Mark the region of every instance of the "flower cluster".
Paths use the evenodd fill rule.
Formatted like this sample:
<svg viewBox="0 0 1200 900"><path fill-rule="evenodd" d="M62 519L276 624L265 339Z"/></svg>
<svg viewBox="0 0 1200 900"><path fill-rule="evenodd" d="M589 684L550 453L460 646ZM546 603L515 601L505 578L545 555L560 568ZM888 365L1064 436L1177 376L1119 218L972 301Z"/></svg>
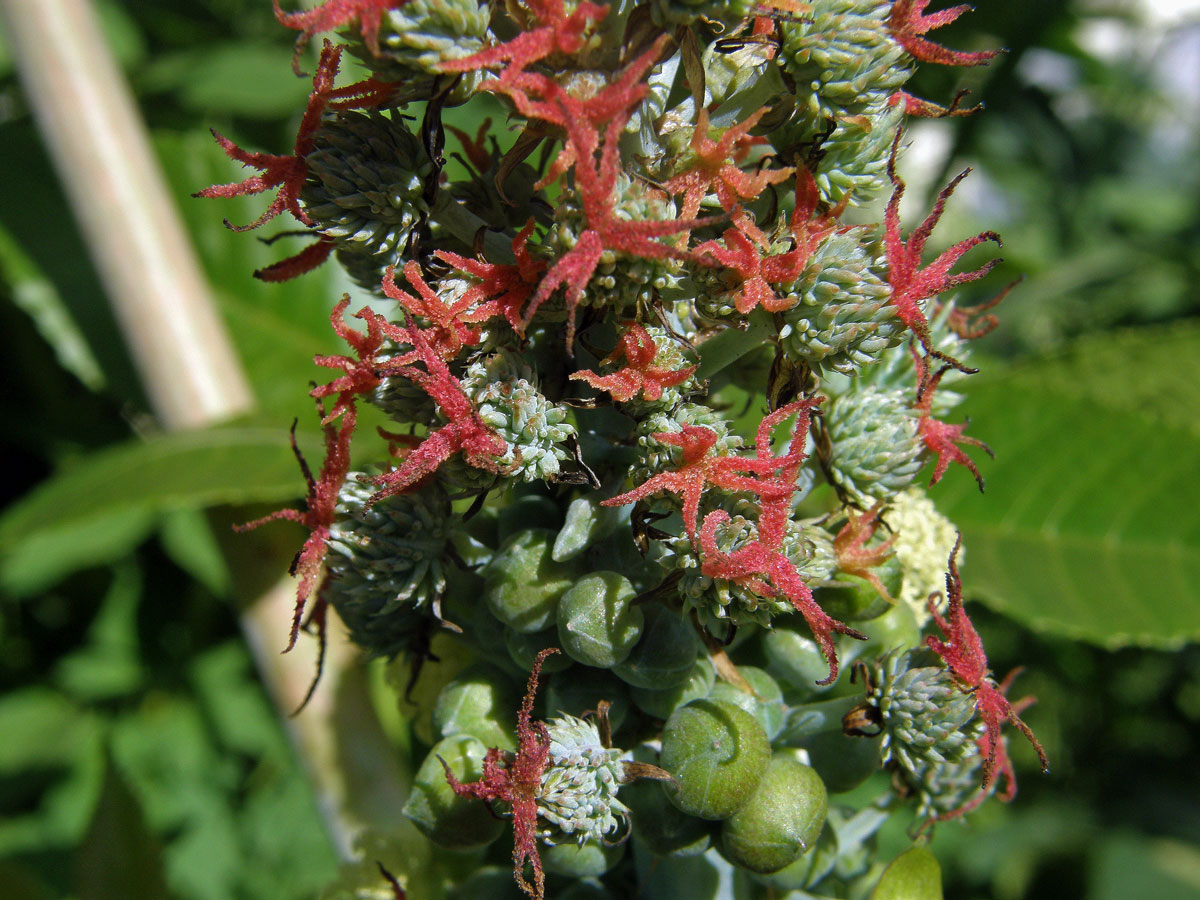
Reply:
<svg viewBox="0 0 1200 900"><path fill-rule="evenodd" d="M576 0L328 0L312 10L275 13L305 43L327 34L291 154L251 152L216 134L225 153L258 173L199 193L212 198L277 191L253 229L287 212L312 236L307 248L256 275L282 281L336 258L369 297L337 302L330 321L351 352L317 359L334 377L315 388L327 452L302 509L275 513L310 529L294 568L300 579L291 643L307 617L323 631L330 605L369 652L421 664L456 640L491 674L446 683L430 718L437 733L406 810L429 839L462 850L496 838L482 802L512 823L516 883L540 899L552 877L610 877L626 887L647 868L627 852L700 859L773 878L817 844L829 861L790 887L866 895L870 852L836 847L847 813L827 807L824 782L849 776L824 765L829 740L879 740L868 762L899 774L877 808L899 810L914 797L921 821L964 815L993 793L1009 800L1016 786L1003 730L1011 724L1042 751L988 665L962 600L954 529L915 483L959 476L985 484L972 448L988 450L953 414L969 375L969 341L983 333L950 292L985 275L996 261L962 270L964 254L999 237L986 231L929 254L925 247L965 172L947 184L919 224L901 223L898 161L907 117L966 114L957 96L943 106L903 90L917 63L979 66L996 53L946 49L929 36L966 9L926 12L927 0L653 0L615 4ZM843 733L812 730L808 706L828 691L843 697L846 658L875 661L868 695ZM493 703L508 681L531 672L514 736ZM373 441L355 434L361 400L390 419ZM508 113L509 135L476 112L485 93ZM875 225L846 211L891 192ZM339 75L344 56L369 71L358 81ZM546 681L546 716L534 717L538 679ZM448 154L464 162L465 177L450 178ZM945 575L945 601L928 600ZM902 632L904 646L874 637Z"/></svg>

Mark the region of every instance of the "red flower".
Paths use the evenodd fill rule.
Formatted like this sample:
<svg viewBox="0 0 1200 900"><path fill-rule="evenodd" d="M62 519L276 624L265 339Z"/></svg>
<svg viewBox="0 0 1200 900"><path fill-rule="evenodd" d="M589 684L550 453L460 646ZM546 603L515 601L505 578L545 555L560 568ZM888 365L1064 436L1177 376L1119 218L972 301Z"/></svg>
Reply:
<svg viewBox="0 0 1200 900"><path fill-rule="evenodd" d="M795 477L803 458L803 449L809 426L810 410L818 402L818 398L794 402L765 417L759 427L756 439L757 450L755 458L709 455L718 438L717 432L703 426L683 425L681 432L663 432L652 435L657 441L682 448L683 459L678 469L657 473L635 489L601 502L602 506L617 506L634 502L663 491L679 494L683 499L683 521L689 537L696 543L699 506L705 487L710 484L732 492L751 492L760 498L766 522L760 524L760 535L775 545L781 543L786 520L786 502L796 490ZM798 412L790 450L780 458L772 455L770 445L771 430L783 419Z"/></svg>
<svg viewBox="0 0 1200 900"><path fill-rule="evenodd" d="M786 180L793 172L793 168L764 169L752 174L741 169L732 161L745 154L742 147L754 140L747 134L769 109L763 106L742 122L727 129L716 142L708 136L710 125L708 110L700 108L690 142L694 156L688 168L666 181L663 186L672 193L685 193L680 218L694 218L699 211L703 198L714 190L723 210L733 214L733 220L740 230L757 243L767 245L767 238L739 205L740 200L758 197L767 186Z"/></svg>
<svg viewBox="0 0 1200 900"><path fill-rule="evenodd" d="M807 169L802 169L796 178L796 204L790 224L793 246L789 251L773 255L763 255L762 251L740 227L727 229L724 235L724 246L714 241L707 241L695 248L694 254L702 259L705 254L737 275L741 283L734 296L734 306L741 314L747 314L760 305L769 312L780 312L793 306L794 302L779 297L771 285L791 283L801 276L811 255L836 226L836 217L841 207L828 214L817 214L819 195L814 178Z"/></svg>
<svg viewBox="0 0 1200 900"><path fill-rule="evenodd" d="M514 837L513 857L515 878L519 886L531 897L540 900L544 897L544 874L537 846L537 799L543 773L549 761L550 749L549 734L544 723L532 721L532 710L542 665L546 657L560 651L553 647L542 650L536 657L528 680L527 691L518 714L517 725L518 749L514 756L496 748L490 749L484 758L482 779L464 785L453 774L443 760L446 780L457 795L477 798L489 802L499 801L509 805L512 814ZM533 868L534 881L531 885L525 878L524 870L527 860Z"/></svg>
<svg viewBox="0 0 1200 900"><path fill-rule="evenodd" d="M887 561L892 555L891 548L894 538L869 548L865 545L877 531L884 503L881 499L869 510L857 516L851 509L847 513L847 522L834 538L833 543L840 571L863 578L871 584L881 596L891 603L895 602L878 576L873 569Z"/></svg>
<svg viewBox="0 0 1200 900"><path fill-rule="evenodd" d="M474 323L483 322L496 315L502 315L515 330L520 330L521 320L520 310L528 300L546 267L545 262L530 255L527 244L534 228L535 220L531 219L512 241L516 265L504 265L466 258L448 251L437 250L434 255L456 268L480 280L479 284L471 286L461 299L475 308L464 320Z"/></svg>
<svg viewBox="0 0 1200 900"><path fill-rule="evenodd" d="M987 231L959 242L943 252L931 263L922 270L921 261L926 241L942 214L945 204L959 183L971 170L966 169L952 180L939 194L932 211L904 242L900 236L899 205L906 186L895 172L896 156L901 134L899 130L893 143L887 171L895 187L886 209L884 242L889 269L888 278L892 289L891 302L900 318L915 335L926 352L964 371L971 371L958 361L931 347L928 321L920 306L921 302L961 284L977 280L987 274L1000 260L993 259L974 271L951 275L950 270L967 251L986 241L1002 242L996 233Z"/></svg>
<svg viewBox="0 0 1200 900"><path fill-rule="evenodd" d="M425 335L442 359L449 360L457 357L464 346L474 346L482 340L479 332L470 328L462 317L464 313L470 311L473 305L473 298L466 293L452 304L448 305L441 298L423 279L419 265L411 260L404 265L404 277L418 292L420 297L414 297L398 288L395 282L395 267L388 266L381 286L386 296L400 303L408 317L418 316L431 322L433 327L424 330Z"/></svg>
<svg viewBox="0 0 1200 900"><path fill-rule="evenodd" d="M361 32L364 42L374 56L379 56L378 34L383 15L387 10L404 6L407 0L329 0L315 9L286 14L281 8L278 0L272 0L277 20L284 26L303 32L299 40L304 41L315 34L347 26L356 20L360 22Z"/></svg>
<svg viewBox="0 0 1200 900"><path fill-rule="evenodd" d="M1002 743L1002 728L1006 721L1015 726L1033 746L1045 772L1049 766L1046 754L1028 726L1019 718L1018 709L1027 706L1031 700L1024 700L1014 706L1005 696L1010 683L1020 671L1015 669L999 686L991 679L981 639L966 614L962 596L961 581L955 561L961 542L961 535L951 553L946 581L949 606L945 618L937 611L936 594L929 601L930 612L946 640L931 636L926 637L926 644L943 659L964 692L974 695L976 709L987 730L980 743L984 769L982 786L985 791L992 785L997 773L1002 772L1009 783L1009 790L1015 793L1015 780Z"/></svg>
<svg viewBox="0 0 1200 900"><path fill-rule="evenodd" d="M930 378L925 361L913 351L913 355L918 379L918 394L913 409L920 414L918 433L926 448L938 457L930 482L931 486L940 480L951 462L957 462L970 470L982 492L984 488L984 481L975 463L958 445L965 444L981 448L990 455L994 455L991 448L981 440L963 434L969 423L951 425L933 418L931 410L933 395L950 366L944 366Z"/></svg>
<svg viewBox="0 0 1200 900"><path fill-rule="evenodd" d="M829 675L817 684L824 685L834 683L838 674L838 662L832 635L836 632L864 640L867 636L826 614L816 602L796 567L782 551L759 540L749 542L729 554L722 553L716 544L716 528L730 520L729 512L718 510L706 515L700 535L702 560L701 571L707 576L731 581L761 596L773 597L781 595L790 601L795 609L804 617L829 665Z"/></svg>
<svg viewBox="0 0 1200 900"><path fill-rule="evenodd" d="M659 348L644 327L631 321L625 323L626 329L612 353L600 363L611 364L624 357L627 363L624 367L608 375L601 376L589 370L571 374L570 379L584 381L595 389L608 391L617 401L626 402L632 399L640 390L645 400L654 401L661 399L664 388L681 384L697 369L697 365L688 366L678 369L669 369L653 364Z"/></svg>
<svg viewBox="0 0 1200 900"><path fill-rule="evenodd" d="M390 374L409 378L426 392L436 403L447 422L427 436L407 454L398 468L371 479L371 483L383 486L367 501L369 506L387 497L407 490L435 472L438 467L456 453L461 453L469 465L495 472L501 471L494 459L507 451L507 443L479 417L478 410L420 328L399 328L368 310L363 310L369 323L373 320L384 333L412 346L414 350L399 360L390 361ZM423 370L410 363L417 361L424 364Z"/></svg>
<svg viewBox="0 0 1200 900"><path fill-rule="evenodd" d="M927 15L923 14L930 0L895 0L888 21L888 26L894 38L910 55L921 61L947 65L974 66L986 63L1002 51L984 51L972 53L950 50L927 39L923 36L930 31L953 22L964 13L972 9L969 5L961 5Z"/></svg>
<svg viewBox="0 0 1200 900"><path fill-rule="evenodd" d="M523 4L533 15L540 27L523 31L510 41L483 50L464 58L442 62L439 66L441 70L448 73L462 72L504 66L497 82L505 83L531 64L556 53L570 56L576 54L583 48L590 25L603 19L608 14L608 7L581 0L568 16L565 0L528 0Z"/></svg>

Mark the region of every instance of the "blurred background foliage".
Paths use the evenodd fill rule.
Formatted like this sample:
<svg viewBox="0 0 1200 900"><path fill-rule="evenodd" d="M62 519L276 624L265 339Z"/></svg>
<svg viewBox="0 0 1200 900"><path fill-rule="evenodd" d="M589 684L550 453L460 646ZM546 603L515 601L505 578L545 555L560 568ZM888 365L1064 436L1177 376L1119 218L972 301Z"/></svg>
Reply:
<svg viewBox="0 0 1200 900"><path fill-rule="evenodd" d="M131 82L259 401L254 418L201 434L159 435L10 63L0 49L0 368L14 404L2 437L9 477L0 489L0 884L7 899L283 900L314 897L339 865L284 729L260 686L238 628L238 606L286 567L294 536L231 540L228 526L301 491L284 430L298 416L303 447L317 444L304 384L319 375L311 355L336 349L327 310L347 286L332 268L284 286L259 284L248 273L288 253L220 228L220 217L250 222L262 208L254 198L200 203L186 196L202 186L242 178L208 136L213 126L245 146L278 152L290 146L309 83L290 74L291 33L277 26L267 0L97 0L111 46ZM1026 665L1020 688L1040 698L1026 717L1050 752L1054 772L1042 778L1018 741L1021 796L1012 806L989 804L967 824L940 827L935 842L950 898L1200 898L1200 489L1200 11L1192 4L1051 0L1036 4L986 3L944 32L947 46L1006 46L1009 52L984 70L921 69L913 92L940 101L967 85L985 114L912 125L907 221L964 165L975 166L934 237L944 241L993 227L1005 237L1003 270L965 300L984 300L1009 278L1025 279L999 309L1001 326L979 345L985 369L970 385L972 430L997 450L983 498L967 477L948 478L933 496L966 533L968 590L988 604L978 615L995 671ZM463 127L482 116L478 103L455 114Z"/></svg>

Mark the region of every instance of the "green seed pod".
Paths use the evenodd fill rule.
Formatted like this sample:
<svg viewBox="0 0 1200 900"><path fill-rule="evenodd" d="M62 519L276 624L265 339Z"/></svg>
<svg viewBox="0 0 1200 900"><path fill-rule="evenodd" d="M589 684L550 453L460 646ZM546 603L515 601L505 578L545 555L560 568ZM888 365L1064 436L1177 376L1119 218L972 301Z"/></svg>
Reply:
<svg viewBox="0 0 1200 900"><path fill-rule="evenodd" d="M516 750L516 742L511 728L512 712L519 702L506 676L490 666L477 664L469 667L443 688L434 707L433 722L435 729L444 737L462 734L470 735L480 740L487 746L510 750Z"/></svg>
<svg viewBox="0 0 1200 900"><path fill-rule="evenodd" d="M513 877L512 866L486 866L473 870L451 893L452 900L526 900L527 896L517 888ZM378 900L395 900L394 892L389 895L381 897Z"/></svg>
<svg viewBox="0 0 1200 900"><path fill-rule="evenodd" d="M365 504L377 488L357 481L358 473L350 473L338 494L337 517L330 531L325 594L348 628L352 640L375 656L391 657L409 648L433 619L431 609L445 590L448 540L453 527L449 500L436 486L405 494L393 495L366 509Z"/></svg>
<svg viewBox="0 0 1200 900"><path fill-rule="evenodd" d="M715 681L715 673L712 665L706 658L697 660L692 667L686 680L666 690L656 690L637 688L630 690L631 697L638 707L650 716L665 720L679 707L708 696L713 688Z"/></svg>
<svg viewBox="0 0 1200 900"><path fill-rule="evenodd" d="M749 800L766 770L770 757L770 744L762 727L754 717L737 706L723 701L705 699L694 701L675 711L664 727L661 758L663 768L679 779L679 787L664 783L668 798L683 812L705 819L723 819L730 816Z"/></svg>
<svg viewBox="0 0 1200 900"><path fill-rule="evenodd" d="M325 121L313 137L313 150L304 158L309 172L300 197L319 231L336 240L342 249L369 257L390 257L394 263L406 247L414 229L429 213L424 186L435 170L421 143L397 113L342 111Z"/></svg>
<svg viewBox="0 0 1200 900"><path fill-rule="evenodd" d="M552 558L558 562L564 562L574 558L594 543L610 535L624 524L628 517L620 508L599 506L597 501L589 497L583 497L573 500L568 506L564 522L555 541Z"/></svg>
<svg viewBox="0 0 1200 900"><path fill-rule="evenodd" d="M829 793L834 794L844 793L857 787L881 768L879 742L877 738L844 735L840 730L820 732L805 743L811 762L821 773Z"/></svg>
<svg viewBox="0 0 1200 900"><path fill-rule="evenodd" d="M815 641L790 627L777 627L766 632L762 638L762 646L767 662L767 671L782 683L807 695L826 693L830 686L817 684L829 673L829 665Z"/></svg>
<svg viewBox="0 0 1200 900"><path fill-rule="evenodd" d="M411 793L403 809L403 814L414 822L426 837L443 847L453 850L467 850L487 845L499 836L504 826L502 821L491 815L484 806L471 798L457 796L447 782L441 760L445 761L456 778L465 783L481 779L487 747L479 739L461 734L443 739L435 745L416 773Z"/></svg>
<svg viewBox="0 0 1200 900"><path fill-rule="evenodd" d="M596 572L579 579L560 599L557 609L557 620L559 640L565 652L578 662L599 668L611 668L628 656L641 635L644 617L641 608L628 605L637 594L628 579L616 572Z"/></svg>
<svg viewBox="0 0 1200 900"><path fill-rule="evenodd" d="M495 460L509 476L526 481L555 479L560 473L560 463L572 458L567 442L578 434L568 419L570 415L567 407L549 402L531 382L533 371L514 354L503 350L470 365L461 381L464 392L474 403L483 422L493 429L507 444L506 452Z"/></svg>
<svg viewBox="0 0 1200 900"><path fill-rule="evenodd" d="M546 725L550 742L548 763L543 773L537 799L539 817L545 824L539 832L545 844L593 842L612 844L629 834L628 807L616 796L625 772L620 758L622 751L603 747L596 723L568 715L550 720Z"/></svg>
<svg viewBox="0 0 1200 900"><path fill-rule="evenodd" d="M639 779L622 788L622 797L629 808L634 839L657 855L685 857L704 853L710 847L713 823L683 813L668 800L659 783L644 779ZM643 744L634 748L631 755L636 762L658 766L660 761L657 751L649 745Z"/></svg>
<svg viewBox="0 0 1200 900"><path fill-rule="evenodd" d="M758 873L776 872L790 865L814 845L826 819L828 804L825 785L815 769L798 762L787 755L779 754L773 757L753 796L721 825L721 849L724 856L736 865Z"/></svg>
<svg viewBox="0 0 1200 900"><path fill-rule="evenodd" d="M483 571L485 579L484 600L494 616L515 630L527 633L540 631L553 624L559 599L573 583L577 571L574 566L554 562L550 556L555 534L548 529L528 529L510 537Z"/></svg>
<svg viewBox="0 0 1200 900"><path fill-rule="evenodd" d="M878 499L887 499L910 485L923 467L925 446L919 434L919 416L912 410L910 394L899 390L883 391L864 384L847 393L836 396L827 406L821 419L829 440L830 452L826 467L834 484L862 507L870 506Z"/></svg>
<svg viewBox="0 0 1200 900"><path fill-rule="evenodd" d="M632 686L652 690L665 690L681 684L689 678L701 647L695 631L687 619L659 604L647 604L644 608L644 624L641 637L625 660L613 666L613 673Z"/></svg>
<svg viewBox="0 0 1200 900"><path fill-rule="evenodd" d="M540 652L548 647L559 647L557 628L552 628L530 634L522 633L510 628L505 628L505 644L508 654L519 670L527 672L531 670L535 659ZM563 653L547 656L542 664L541 673L548 674L563 671L572 665L572 660Z"/></svg>
<svg viewBox="0 0 1200 900"><path fill-rule="evenodd" d="M776 294L793 304L781 314L780 347L790 360L805 362L817 372L832 371L853 375L875 363L881 352L900 343L907 331L890 302L891 289L883 275L886 266L864 242L859 231L833 233L822 242L807 262L799 279L776 287Z"/></svg>
<svg viewBox="0 0 1200 900"><path fill-rule="evenodd" d="M888 865L871 896L871 900L942 900L943 896L940 867L934 854L925 846L914 846L897 857Z"/></svg>
<svg viewBox="0 0 1200 900"><path fill-rule="evenodd" d="M887 613L893 607L872 583L856 575L840 574L835 582L814 590L814 598L824 611L834 618L844 622L860 622L869 621ZM889 595L894 598L898 595L901 584L901 572L899 563L892 557L873 571L883 584Z"/></svg>
<svg viewBox="0 0 1200 900"><path fill-rule="evenodd" d="M593 841L582 844L572 843L564 843L551 846L541 851L541 859L547 872L574 878L598 877L608 871L619 862L625 851L625 843L610 847Z"/></svg>
<svg viewBox="0 0 1200 900"><path fill-rule="evenodd" d="M894 649L904 649L919 646L922 642L921 631L908 605L897 604L883 615L865 622L859 623L858 629L867 635L867 642L854 645L860 657L866 658L885 653Z"/></svg>
<svg viewBox="0 0 1200 900"><path fill-rule="evenodd" d="M568 673L549 680L545 690L543 706L547 717L558 715L578 715L596 709L601 701L607 701L610 705L608 716L613 734L618 733L628 714L630 703L627 686L609 672L592 668L584 669L575 668Z"/></svg>
<svg viewBox="0 0 1200 900"><path fill-rule="evenodd" d="M763 727L769 739L774 740L784 722L784 706L782 692L778 684L765 670L750 666L739 666L738 670L754 693L750 693L735 685L727 682L718 683L709 695L710 699L726 701L738 706L752 714Z"/></svg>
<svg viewBox="0 0 1200 900"><path fill-rule="evenodd" d="M348 43L348 49L382 80L400 83L400 95L395 99L414 100L429 99L440 84L450 80L438 70L439 64L472 55L483 48L488 29L490 11L488 5L474 0L410 0L405 4L385 11L381 18L378 35L379 55L375 55L362 41L360 29L349 31L343 37ZM465 102L481 79L478 72L465 73L447 98L451 103Z"/></svg>

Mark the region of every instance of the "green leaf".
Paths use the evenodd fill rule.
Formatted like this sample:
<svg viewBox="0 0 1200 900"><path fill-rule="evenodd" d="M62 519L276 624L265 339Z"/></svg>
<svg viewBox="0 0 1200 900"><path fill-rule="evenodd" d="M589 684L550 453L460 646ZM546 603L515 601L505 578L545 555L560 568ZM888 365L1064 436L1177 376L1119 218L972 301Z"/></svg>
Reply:
<svg viewBox="0 0 1200 900"><path fill-rule="evenodd" d="M974 421L970 432L992 445L997 461L984 466L988 491L981 497L961 471L950 473L934 495L940 507L962 530L967 551L964 573L969 591L980 593L992 606L1034 628L1115 647L1130 644L1172 647L1200 637L1200 606L1193 601L1200 578L1200 483L1195 476L1200 453L1200 328L1189 326L1100 336L1079 341L1063 356L977 377L969 383L967 408Z"/></svg>
<svg viewBox="0 0 1200 900"><path fill-rule="evenodd" d="M171 509L211 505L282 501L302 494L304 485L283 429L236 427L170 434L145 441L134 441L103 451L44 482L0 515L0 586L19 595L36 590L77 567L111 558L144 538L155 516ZM316 455L315 437L299 436L309 455Z"/></svg>
<svg viewBox="0 0 1200 900"><path fill-rule="evenodd" d="M53 350L59 364L69 371L91 390L98 390L105 385L104 375L84 336L54 284L41 271L34 260L24 251L10 232L0 223L0 277L8 283L14 303L32 320L39 334Z"/></svg>
<svg viewBox="0 0 1200 900"><path fill-rule="evenodd" d="M871 900L943 900L940 867L935 856L926 846L915 846L900 855L889 864L871 896Z"/></svg>
<svg viewBox="0 0 1200 900"><path fill-rule="evenodd" d="M169 895L163 873L161 848L148 829L136 798L110 762L105 767L104 785L90 825L76 855L79 876L78 893L79 900L158 900Z"/></svg>
<svg viewBox="0 0 1200 900"><path fill-rule="evenodd" d="M139 655L137 614L143 588L141 571L132 559L126 559L113 567L113 579L98 613L89 627L87 645L60 660L56 668L55 681L66 692L82 702L108 700L127 695L142 686L145 676Z"/></svg>
<svg viewBox="0 0 1200 900"><path fill-rule="evenodd" d="M164 550L176 564L203 585L216 597L227 597L231 589L232 577L207 518L199 509L189 507L172 510L165 513L161 522L159 538Z"/></svg>
<svg viewBox="0 0 1200 900"><path fill-rule="evenodd" d="M139 85L152 90L166 90L174 92L184 107L206 114L239 115L263 119L289 117L302 111L312 85L311 78L297 78L291 70L292 51L288 46L243 41L234 43L210 45L200 50L189 49L161 55L139 75ZM268 152L280 152L278 147Z"/></svg>

